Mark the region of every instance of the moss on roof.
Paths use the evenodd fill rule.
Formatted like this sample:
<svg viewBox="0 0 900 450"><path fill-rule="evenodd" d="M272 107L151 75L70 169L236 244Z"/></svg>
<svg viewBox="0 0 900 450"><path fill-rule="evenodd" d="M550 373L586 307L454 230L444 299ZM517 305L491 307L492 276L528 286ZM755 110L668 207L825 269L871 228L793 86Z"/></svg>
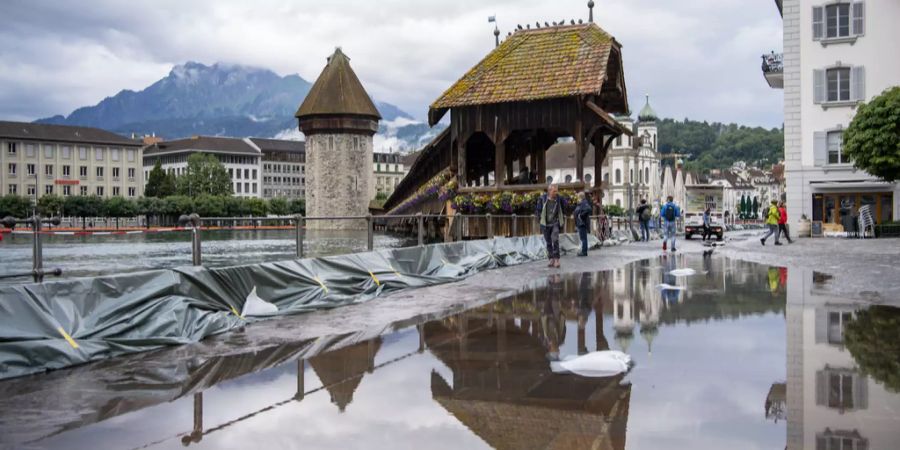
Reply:
<svg viewBox="0 0 900 450"><path fill-rule="evenodd" d="M598 94L606 77L607 62L613 45L618 45L612 37L594 23L576 25L558 26L529 30L519 30L499 45L447 90L429 107L433 110L462 106L564 97L585 94Z"/></svg>

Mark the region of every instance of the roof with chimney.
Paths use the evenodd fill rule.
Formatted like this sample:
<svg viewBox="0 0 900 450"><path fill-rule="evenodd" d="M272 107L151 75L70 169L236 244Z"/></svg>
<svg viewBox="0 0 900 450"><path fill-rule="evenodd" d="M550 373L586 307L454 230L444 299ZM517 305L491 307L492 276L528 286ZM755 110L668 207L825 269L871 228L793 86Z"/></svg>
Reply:
<svg viewBox="0 0 900 450"><path fill-rule="evenodd" d="M555 98L592 94L599 95L607 76L607 67L612 51L621 47L613 37L593 23L572 25L558 25L542 28L518 30L493 50L449 88L430 106L431 111L463 106Z"/></svg>
<svg viewBox="0 0 900 450"><path fill-rule="evenodd" d="M144 144L139 140L133 140L117 134L99 128L22 122L0 121L0 138L15 140L44 141L71 143L102 144L140 147Z"/></svg>
<svg viewBox="0 0 900 450"><path fill-rule="evenodd" d="M338 46L332 55L328 57L326 65L297 111L295 117L348 115L355 116L366 116L376 119L381 119L379 112L350 65L350 60Z"/></svg>

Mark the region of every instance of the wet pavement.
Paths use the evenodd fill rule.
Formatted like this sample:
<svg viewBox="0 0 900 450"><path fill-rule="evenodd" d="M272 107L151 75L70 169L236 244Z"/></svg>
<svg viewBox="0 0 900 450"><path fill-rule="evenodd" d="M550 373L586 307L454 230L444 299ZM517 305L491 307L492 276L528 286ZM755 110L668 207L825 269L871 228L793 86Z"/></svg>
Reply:
<svg viewBox="0 0 900 450"><path fill-rule="evenodd" d="M620 265L625 256L606 262L611 270L579 271L574 258L564 258L562 273L548 271L535 264L482 273L460 283L403 292L360 305L263 322L195 344L104 361L75 368L0 382L0 445L15 448L430 448L817 448L818 442L829 442L832 448L891 448L900 436L900 320L897 308L828 295L830 279L823 274L696 254L652 258ZM550 372L550 359L605 349L625 350L637 364L627 374L606 378L588 378ZM671 270L692 267L695 275L674 277ZM584 268L603 266L597 260L580 265ZM679 288L661 290L660 283Z"/></svg>

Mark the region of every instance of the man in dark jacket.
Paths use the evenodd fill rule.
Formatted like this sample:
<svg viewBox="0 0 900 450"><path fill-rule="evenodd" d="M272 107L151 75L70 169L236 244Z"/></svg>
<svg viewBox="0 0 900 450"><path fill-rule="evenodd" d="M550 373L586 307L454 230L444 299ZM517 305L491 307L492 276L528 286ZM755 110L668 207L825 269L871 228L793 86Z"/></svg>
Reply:
<svg viewBox="0 0 900 450"><path fill-rule="evenodd" d="M551 184L548 189L547 196L543 203L540 214L540 222L546 242L548 257L550 261L548 267L560 268L560 263L559 234L564 228L564 217L560 198L558 196L558 188L555 184Z"/></svg>
<svg viewBox="0 0 900 450"><path fill-rule="evenodd" d="M640 224L641 234L641 241L647 242L650 238L649 227L649 222L651 219L651 207L647 203L646 199L642 199L640 202L640 206L636 209L636 213Z"/></svg>
<svg viewBox="0 0 900 450"><path fill-rule="evenodd" d="M587 238L590 226L590 217L592 210L592 205L585 192L578 192L579 203L574 212L576 222L576 226L581 242L581 252L576 255L582 257L587 256L587 251L588 247Z"/></svg>

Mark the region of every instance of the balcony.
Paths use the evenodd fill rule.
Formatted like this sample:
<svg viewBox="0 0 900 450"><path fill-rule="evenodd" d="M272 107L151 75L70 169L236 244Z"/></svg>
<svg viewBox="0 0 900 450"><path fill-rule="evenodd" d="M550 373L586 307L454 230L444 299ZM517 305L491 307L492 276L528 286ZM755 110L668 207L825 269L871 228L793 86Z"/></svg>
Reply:
<svg viewBox="0 0 900 450"><path fill-rule="evenodd" d="M770 87L776 89L783 89L783 54L771 52L771 53L762 55L762 72Z"/></svg>

